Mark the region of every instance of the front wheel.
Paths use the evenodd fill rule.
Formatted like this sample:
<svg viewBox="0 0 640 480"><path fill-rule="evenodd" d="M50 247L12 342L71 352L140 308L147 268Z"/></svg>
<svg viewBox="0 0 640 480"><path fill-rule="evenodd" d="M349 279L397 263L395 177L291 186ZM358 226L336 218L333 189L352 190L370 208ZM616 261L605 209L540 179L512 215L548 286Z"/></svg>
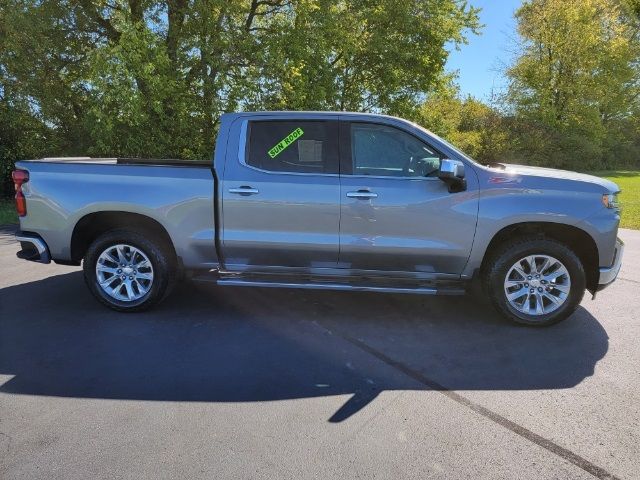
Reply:
<svg viewBox="0 0 640 480"><path fill-rule="evenodd" d="M546 326L562 321L574 312L582 299L586 286L585 274L581 261L574 252L565 245L557 241L549 239L519 239L503 245L492 257L485 271L484 282L490 299L495 308L511 321L520 324L534 326Z"/></svg>
<svg viewBox="0 0 640 480"><path fill-rule="evenodd" d="M129 312L146 310L160 301L167 293L173 273L172 263L164 250L154 242L139 233L125 230L109 231L98 237L89 247L84 258L83 266L85 282L92 293L101 303L115 310Z"/></svg>

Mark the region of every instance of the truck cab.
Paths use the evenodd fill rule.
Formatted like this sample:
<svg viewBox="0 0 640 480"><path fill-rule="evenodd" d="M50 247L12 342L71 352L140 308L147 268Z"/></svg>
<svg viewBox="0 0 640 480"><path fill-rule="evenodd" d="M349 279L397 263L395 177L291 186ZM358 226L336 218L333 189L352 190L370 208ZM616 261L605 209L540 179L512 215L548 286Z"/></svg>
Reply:
<svg viewBox="0 0 640 480"><path fill-rule="evenodd" d="M221 171L220 186L223 214L219 213L225 269L236 271L272 271L276 268L297 273L323 273L387 278L393 276L429 280L440 278L459 278L470 255L477 221L479 198L478 180L472 167L465 171L466 189L451 193L449 186L438 178L440 162L451 157L445 146L427 138L415 126L390 117L340 114L300 114L294 119L290 114L236 115L228 125L229 145L223 158L216 156L216 171ZM305 132L288 147L271 157L270 149L296 129Z"/></svg>

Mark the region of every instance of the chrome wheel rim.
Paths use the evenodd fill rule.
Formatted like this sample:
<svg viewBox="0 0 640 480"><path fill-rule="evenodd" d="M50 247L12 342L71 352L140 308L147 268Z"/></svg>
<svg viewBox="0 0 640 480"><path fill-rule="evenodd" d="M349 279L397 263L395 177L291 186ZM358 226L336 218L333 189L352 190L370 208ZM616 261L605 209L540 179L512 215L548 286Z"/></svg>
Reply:
<svg viewBox="0 0 640 480"><path fill-rule="evenodd" d="M571 280L567 268L556 258L546 255L540 255L536 254L525 257L517 261L507 272L504 283L504 289L507 300L512 307L522 313L533 316L539 316L548 314L560 308L566 301L570 292Z"/></svg>
<svg viewBox="0 0 640 480"><path fill-rule="evenodd" d="M96 276L99 287L110 297L123 302L133 302L145 296L151 288L153 283L153 268L151 262L144 252L137 248L126 244L118 244L106 248L98 258L96 265Z"/></svg>

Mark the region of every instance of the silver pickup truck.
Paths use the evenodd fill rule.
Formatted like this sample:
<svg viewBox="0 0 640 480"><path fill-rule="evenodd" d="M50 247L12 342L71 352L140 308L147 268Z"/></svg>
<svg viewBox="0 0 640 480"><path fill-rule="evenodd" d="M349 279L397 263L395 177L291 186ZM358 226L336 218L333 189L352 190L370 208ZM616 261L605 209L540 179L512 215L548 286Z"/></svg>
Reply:
<svg viewBox="0 0 640 480"><path fill-rule="evenodd" d="M594 293L614 281L620 268L623 246L617 235L620 216L616 184L601 178L559 170L500 164L483 166L420 126L401 119L379 115L337 112L265 112L223 114L212 162L130 159L53 158L18 162L13 176L16 189L16 205L20 219L20 259L83 266L87 286L100 302L119 311L141 311L159 302L183 275L224 285L370 291L425 294L462 294L478 278L487 297L501 314L522 325L550 325L571 315L587 290Z"/></svg>

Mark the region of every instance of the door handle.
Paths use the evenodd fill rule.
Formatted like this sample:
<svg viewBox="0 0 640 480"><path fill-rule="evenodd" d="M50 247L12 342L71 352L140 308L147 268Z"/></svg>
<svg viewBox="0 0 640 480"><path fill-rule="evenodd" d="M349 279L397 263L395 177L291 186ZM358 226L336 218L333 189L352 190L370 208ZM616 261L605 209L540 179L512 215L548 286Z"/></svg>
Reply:
<svg viewBox="0 0 640 480"><path fill-rule="evenodd" d="M346 193L346 196L350 198L365 199L370 199L377 198L377 194L373 192L365 190L359 190L357 191L351 191Z"/></svg>
<svg viewBox="0 0 640 480"><path fill-rule="evenodd" d="M251 187L249 186L242 186L238 188L231 188L228 190L230 194L231 193L243 195L251 195L258 194L260 190Z"/></svg>

